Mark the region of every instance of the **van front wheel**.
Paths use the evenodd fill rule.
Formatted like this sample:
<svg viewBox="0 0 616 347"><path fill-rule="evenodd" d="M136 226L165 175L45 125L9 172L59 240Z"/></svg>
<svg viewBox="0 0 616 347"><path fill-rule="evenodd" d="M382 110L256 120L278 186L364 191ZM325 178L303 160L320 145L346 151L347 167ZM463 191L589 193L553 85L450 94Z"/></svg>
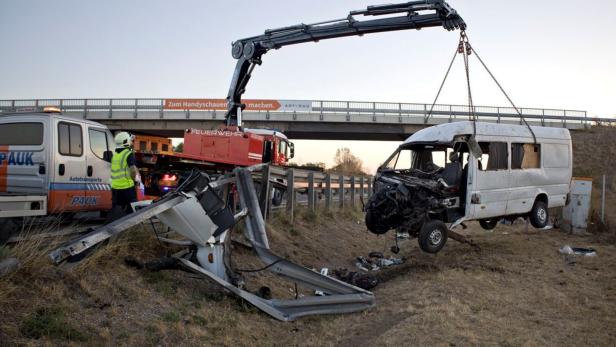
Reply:
<svg viewBox="0 0 616 347"><path fill-rule="evenodd" d="M529 218L532 226L536 228L544 228L547 224L549 219L549 215L546 203L542 201L536 201L530 213Z"/></svg>
<svg viewBox="0 0 616 347"><path fill-rule="evenodd" d="M418 240L420 248L425 252L430 253L436 253L440 251L444 246L447 240L448 233L448 229L446 225L442 221L436 220L430 220L423 224L418 236Z"/></svg>

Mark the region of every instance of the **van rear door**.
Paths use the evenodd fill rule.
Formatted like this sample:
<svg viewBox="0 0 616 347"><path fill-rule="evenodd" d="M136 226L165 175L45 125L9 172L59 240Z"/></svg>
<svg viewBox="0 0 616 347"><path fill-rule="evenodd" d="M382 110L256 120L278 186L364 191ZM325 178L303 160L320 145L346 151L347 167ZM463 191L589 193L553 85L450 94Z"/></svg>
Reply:
<svg viewBox="0 0 616 347"><path fill-rule="evenodd" d="M49 120L25 115L18 118L8 117L0 120L0 194L31 195L46 195L48 183L46 162L48 157L47 149Z"/></svg>
<svg viewBox="0 0 616 347"><path fill-rule="evenodd" d="M55 161L53 168L50 168L52 180L50 188L49 210L56 213L63 212L74 212L83 210L89 204L86 195L86 186L87 176L86 163L84 151L84 130L81 122L73 121L62 118L54 118L53 125L56 138L53 144Z"/></svg>

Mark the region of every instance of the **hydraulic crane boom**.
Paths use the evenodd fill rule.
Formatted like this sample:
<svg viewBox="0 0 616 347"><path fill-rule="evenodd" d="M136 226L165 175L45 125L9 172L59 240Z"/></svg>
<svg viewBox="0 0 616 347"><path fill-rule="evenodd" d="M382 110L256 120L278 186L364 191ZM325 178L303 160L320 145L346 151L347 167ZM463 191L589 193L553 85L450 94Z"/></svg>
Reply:
<svg viewBox="0 0 616 347"><path fill-rule="evenodd" d="M275 29L266 30L264 34L235 41L232 46L232 57L238 60L235 69L227 97L228 105L226 116L227 125L237 125L239 112L245 107L240 101L255 66L261 64L261 56L271 49L277 49L288 45L334 38L350 36L360 36L364 34L442 26L449 31L457 29L465 30L466 25L463 19L443 0L424 0L397 4L369 6L365 10L351 11L346 18L310 24L301 24ZM358 21L353 16L385 16L382 18Z"/></svg>

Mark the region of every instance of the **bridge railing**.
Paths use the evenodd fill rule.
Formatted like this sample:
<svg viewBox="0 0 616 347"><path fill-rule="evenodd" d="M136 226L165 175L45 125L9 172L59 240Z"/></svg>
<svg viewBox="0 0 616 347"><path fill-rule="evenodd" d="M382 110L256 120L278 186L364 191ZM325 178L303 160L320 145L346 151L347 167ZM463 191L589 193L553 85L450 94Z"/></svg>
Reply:
<svg viewBox="0 0 616 347"><path fill-rule="evenodd" d="M412 117L427 124L431 118L455 120L468 119L471 113L475 114L480 120L496 121L522 119L513 107L483 106L475 106L472 113L467 105L445 104L436 104L431 111L431 104L356 101L310 100L301 101L311 106L307 109L297 110L293 109L271 110L248 110L244 112L263 114L266 121L273 114L313 114L322 115L327 114L346 115L349 122L352 115L372 116L375 121L377 117L399 117L401 122L405 117ZM210 113L216 118L216 113L222 114L225 110L201 108L197 110L191 109L170 109L165 107L165 99L147 98L119 98L117 99L42 99L0 100L0 112L11 112L23 110L34 110L49 106L55 106L67 112L82 112L84 117L93 119L129 117L133 119L151 119L152 117L173 119L178 118L190 118L195 111ZM547 122L561 122L564 126L568 123L576 123L586 125L590 125L594 123L607 123L616 124L616 118L589 118L586 111L575 110L521 107L519 110L524 118L531 122L543 124Z"/></svg>

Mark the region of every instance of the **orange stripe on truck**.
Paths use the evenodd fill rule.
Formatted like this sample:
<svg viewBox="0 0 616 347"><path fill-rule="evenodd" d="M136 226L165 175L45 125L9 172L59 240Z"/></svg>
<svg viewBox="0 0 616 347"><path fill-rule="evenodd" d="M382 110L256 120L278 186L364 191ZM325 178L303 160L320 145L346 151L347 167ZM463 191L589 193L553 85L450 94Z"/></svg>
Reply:
<svg viewBox="0 0 616 347"><path fill-rule="evenodd" d="M7 191L8 165L8 161L2 161L0 164L0 192L5 192ZM8 146L0 146L0 153L3 153L8 154L8 150L9 150Z"/></svg>

